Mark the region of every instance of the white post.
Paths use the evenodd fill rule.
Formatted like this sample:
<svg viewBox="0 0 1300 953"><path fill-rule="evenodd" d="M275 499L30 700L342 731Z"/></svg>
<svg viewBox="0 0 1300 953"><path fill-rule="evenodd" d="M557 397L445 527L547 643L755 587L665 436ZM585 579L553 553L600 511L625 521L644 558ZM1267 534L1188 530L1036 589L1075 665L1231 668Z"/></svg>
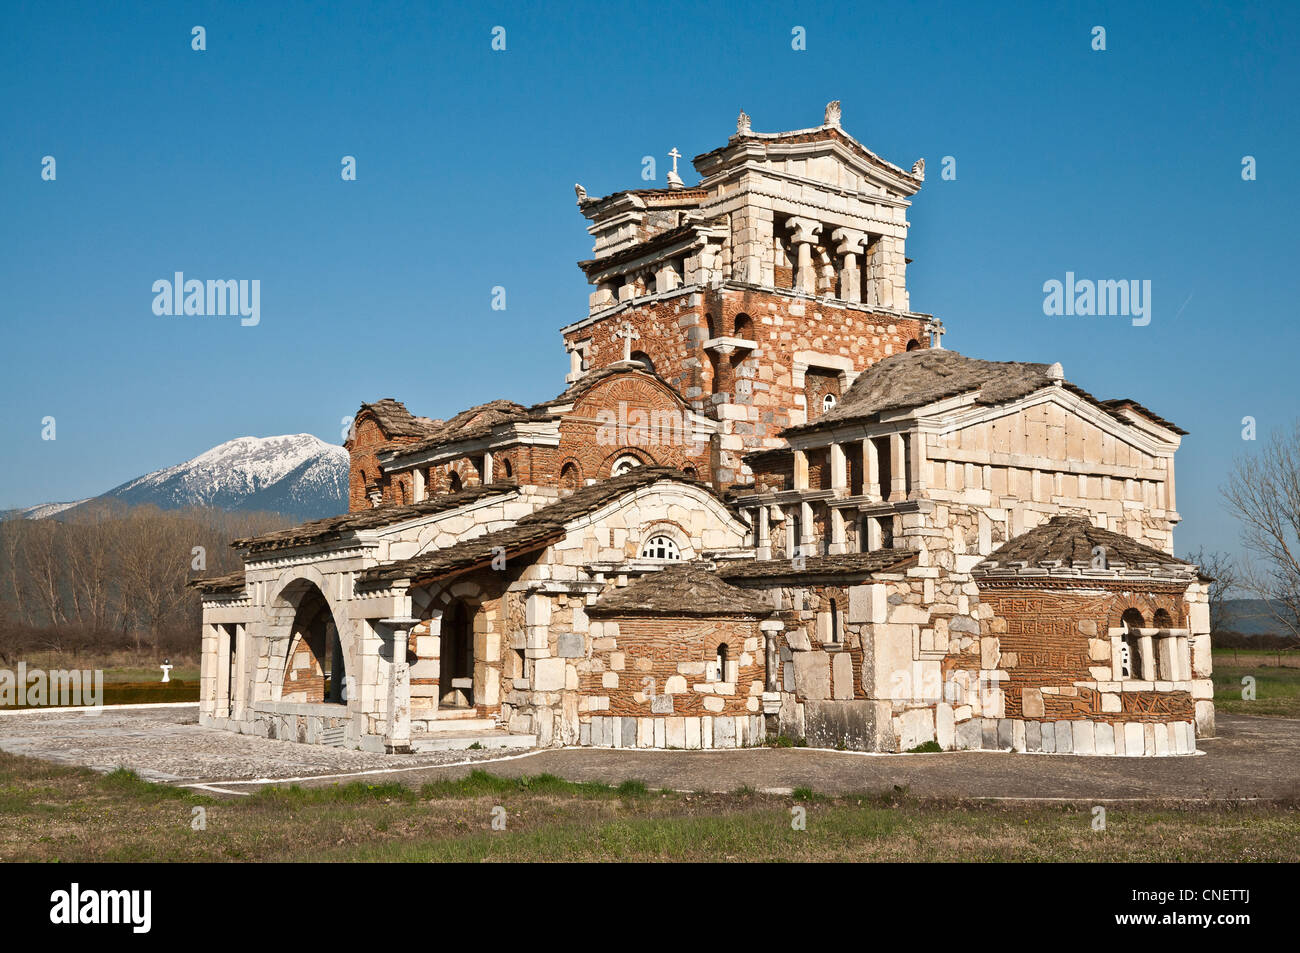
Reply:
<svg viewBox="0 0 1300 953"><path fill-rule="evenodd" d="M410 751L411 718L409 665L407 659L410 630L419 624L420 620L408 618L386 618L378 621L389 630L390 662L389 666L387 720L385 742L385 750L390 753L404 753Z"/></svg>

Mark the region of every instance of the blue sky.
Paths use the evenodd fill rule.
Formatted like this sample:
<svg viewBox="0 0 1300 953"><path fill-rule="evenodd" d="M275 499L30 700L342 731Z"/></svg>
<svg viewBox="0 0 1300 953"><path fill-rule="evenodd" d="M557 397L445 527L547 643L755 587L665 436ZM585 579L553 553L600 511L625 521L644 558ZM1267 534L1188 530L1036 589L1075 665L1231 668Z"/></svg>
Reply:
<svg viewBox="0 0 1300 953"><path fill-rule="evenodd" d="M1242 417L1255 416L1262 437L1296 417L1298 175L1296 5L1096 4L768 4L527 6L348 3L323 11L308 3L72 4L9 2L0 16L0 329L2 333L0 507L85 497L236 436L308 432L338 443L343 419L363 401L395 395L415 412L441 417L493 396L535 401L559 392L568 365L557 329L585 313L588 288L575 262L592 250L571 187L578 180L594 195L641 185L642 156L657 156L661 186L671 147L690 157L725 143L743 107L759 132L818 125L827 100L842 99L844 128L879 154L905 167L925 156L929 178L910 211L911 305L945 320L945 345L982 358L1063 362L1068 378L1100 397L1131 396L1191 431L1178 455L1179 549L1236 547L1237 530L1217 498L1232 458L1260 448L1241 439ZM262 321L153 315L151 283L178 270L191 277L260 279ZM1042 283L1065 276L1150 279L1153 319L1044 317ZM357 182L341 181L341 156L357 157ZM192 26L206 27L207 50L191 50ZM1257 158L1258 180L1242 181L1244 155ZM41 180L43 156L56 157L57 180ZM41 440L43 417L57 418L57 440ZM495 25L506 27L506 52L490 49ZM1091 50L1093 26L1106 27L1106 51ZM496 285L507 288L507 310L490 309ZM956 179L939 178L943 156L956 158ZM793 27L806 28L807 50L791 49Z"/></svg>

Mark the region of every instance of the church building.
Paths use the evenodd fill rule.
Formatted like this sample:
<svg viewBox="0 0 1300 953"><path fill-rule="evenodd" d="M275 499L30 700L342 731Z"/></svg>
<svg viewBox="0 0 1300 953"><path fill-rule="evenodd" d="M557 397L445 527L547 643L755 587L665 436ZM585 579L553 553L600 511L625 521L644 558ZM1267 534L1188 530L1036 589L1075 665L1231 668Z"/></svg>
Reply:
<svg viewBox="0 0 1300 953"><path fill-rule="evenodd" d="M532 405L499 398L442 420L416 415L392 397L360 405L352 431L349 513L235 543L244 563L238 573L202 580L201 724L268 737L396 753L450 747L590 746L681 749L751 746L782 738L812 746L882 752L972 748L1101 755L1188 755L1215 729L1206 578L1172 554L1176 512L1174 456L1185 431L1131 398L1099 399L1068 379L1061 364L979 360L942 347L943 324L912 309L906 280L908 207L924 181L924 160L905 168L881 158L847 134L834 101L819 126L782 133L756 133L744 112L726 144L693 159L700 183L687 187L674 166L664 187L576 197L595 247L581 266L592 288L586 313L561 330L570 370L557 396Z"/></svg>

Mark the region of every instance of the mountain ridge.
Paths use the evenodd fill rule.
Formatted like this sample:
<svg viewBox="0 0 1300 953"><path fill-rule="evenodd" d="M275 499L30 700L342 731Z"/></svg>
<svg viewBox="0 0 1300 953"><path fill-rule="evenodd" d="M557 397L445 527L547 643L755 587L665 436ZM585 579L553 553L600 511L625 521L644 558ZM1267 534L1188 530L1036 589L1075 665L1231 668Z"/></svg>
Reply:
<svg viewBox="0 0 1300 953"><path fill-rule="evenodd" d="M228 511L269 511L305 520L337 515L348 510L349 453L342 446L330 444L308 433L265 437L242 436L223 442L186 461L135 477L97 496L67 503L46 503L7 511L4 516L34 519L70 516L80 509L102 501L116 501L131 505L154 505L166 510L206 505Z"/></svg>

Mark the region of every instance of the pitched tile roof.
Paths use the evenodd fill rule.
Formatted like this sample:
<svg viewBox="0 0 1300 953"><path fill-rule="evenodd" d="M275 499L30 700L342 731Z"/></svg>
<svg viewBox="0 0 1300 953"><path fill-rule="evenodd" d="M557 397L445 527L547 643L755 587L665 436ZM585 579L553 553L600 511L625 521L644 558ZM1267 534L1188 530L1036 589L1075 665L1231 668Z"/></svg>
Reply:
<svg viewBox="0 0 1300 953"><path fill-rule="evenodd" d="M624 375L640 375L648 377L663 385L685 406L685 401L675 387L656 372L648 368L639 361L620 361L587 372L573 382L560 395L534 406L533 411L542 411L558 405L570 403L597 384L609 378Z"/></svg>
<svg viewBox="0 0 1300 953"><path fill-rule="evenodd" d="M515 493L519 490L514 484L495 483L471 487L454 493L445 494L415 503L401 505L389 504L375 508L312 521L293 527L259 536L237 539L231 545L254 553L333 541L358 531L380 528L420 517L450 510L489 496Z"/></svg>
<svg viewBox="0 0 1300 953"><path fill-rule="evenodd" d="M578 489L566 497L541 507L518 520L514 526L431 552L369 569L360 574L361 581L375 582L402 578L419 579L438 577L491 562L492 547L500 546L515 554L535 550L564 537L566 524L596 510L630 492L666 480L698 486L721 500L712 488L674 469L665 467L636 467L628 472Z"/></svg>
<svg viewBox="0 0 1300 953"><path fill-rule="evenodd" d="M566 529L560 524L549 522L536 522L526 525L517 525L410 558L370 568L358 574L358 582L362 584L376 584L401 579L428 580L442 577L467 570L491 565L496 556L503 554L508 558L536 551L564 537Z"/></svg>
<svg viewBox="0 0 1300 953"><path fill-rule="evenodd" d="M702 489L726 505L724 501L714 488L673 468L657 466L639 466L623 474L581 487L559 501L540 508L519 521L520 525L531 522L550 521L564 523L596 510L629 492L666 480L691 485Z"/></svg>
<svg viewBox="0 0 1300 953"><path fill-rule="evenodd" d="M187 586L198 590L203 593L236 592L242 590L245 584L245 571L241 569L224 574L197 578L189 581Z"/></svg>
<svg viewBox="0 0 1300 953"><path fill-rule="evenodd" d="M773 607L753 593L729 585L699 562L689 562L648 573L627 587L610 591L603 595L587 610L588 614L627 615L650 614L672 616L744 616L764 618L774 612Z"/></svg>
<svg viewBox="0 0 1300 953"><path fill-rule="evenodd" d="M374 402L362 404L357 414L368 411L373 414L383 430L390 437L400 437L421 436L442 423L426 417L417 417L411 414L402 402L391 398L385 398Z"/></svg>
<svg viewBox="0 0 1300 953"><path fill-rule="evenodd" d="M404 455L435 447L447 443L483 436L500 424L530 420L539 417L529 408L510 400L498 399L468 408L436 426L426 430L422 439L401 447L399 452Z"/></svg>
<svg viewBox="0 0 1300 953"><path fill-rule="evenodd" d="M1052 517L1049 521L1014 538L1001 546L975 567L974 574L984 578L1011 578L1024 576L1081 577L1101 579L1111 578L1156 577L1192 580L1197 577L1196 566L1119 533L1096 527L1086 517L1066 515ZM1094 550L1100 546L1105 566L1093 568Z"/></svg>
<svg viewBox="0 0 1300 953"><path fill-rule="evenodd" d="M812 577L865 577L877 573L897 570L915 561L918 555L911 551L890 549L867 552L805 557L803 569L797 569L789 558L779 558L766 560L748 559L718 563L717 574L728 581L744 581Z"/></svg>
<svg viewBox="0 0 1300 953"><path fill-rule="evenodd" d="M980 404L997 404L1016 399L1052 384L1049 365L978 360L947 349L919 349L886 357L861 373L834 408L810 423L787 428L783 433L801 432L874 415L883 411L907 409L926 405L945 398L978 390Z"/></svg>
<svg viewBox="0 0 1300 953"><path fill-rule="evenodd" d="M1057 384L1127 424L1122 409L1131 406L1159 424L1182 434L1187 433L1130 400L1102 401L1080 388L1059 378L1059 366L1037 363L987 361L968 357L948 349L923 348L886 357L861 373L834 409L808 423L785 428L783 436L829 428L837 423L868 418L885 411L903 410L924 406L946 398L977 391L976 404L993 406L1017 400L1043 388Z"/></svg>

